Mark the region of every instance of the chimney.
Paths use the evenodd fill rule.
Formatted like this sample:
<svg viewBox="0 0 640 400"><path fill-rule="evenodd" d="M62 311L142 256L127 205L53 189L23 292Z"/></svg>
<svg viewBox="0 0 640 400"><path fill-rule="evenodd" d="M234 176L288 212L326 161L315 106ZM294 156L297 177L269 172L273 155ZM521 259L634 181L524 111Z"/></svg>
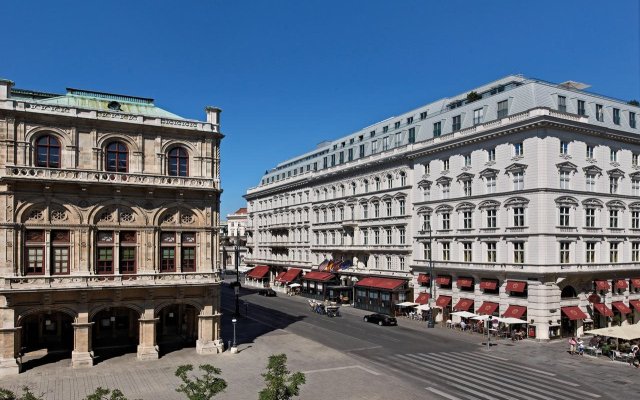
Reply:
<svg viewBox="0 0 640 400"><path fill-rule="evenodd" d="M8 99L11 91L11 87L15 86L13 81L12 81L0 78L0 100Z"/></svg>
<svg viewBox="0 0 640 400"><path fill-rule="evenodd" d="M219 108L211 106L207 106L205 109L207 120L207 122L211 123L215 125L219 125L220 123L220 113L223 111Z"/></svg>

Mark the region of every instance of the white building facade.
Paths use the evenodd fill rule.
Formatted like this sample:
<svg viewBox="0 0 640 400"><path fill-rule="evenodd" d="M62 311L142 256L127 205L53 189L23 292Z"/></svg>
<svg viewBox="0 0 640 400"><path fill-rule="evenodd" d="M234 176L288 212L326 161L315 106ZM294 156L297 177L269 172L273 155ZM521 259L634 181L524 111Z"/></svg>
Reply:
<svg viewBox="0 0 640 400"><path fill-rule="evenodd" d="M342 287L370 276L406 280L408 290L387 298L368 298L369 303L399 302L420 297L432 282L440 319L445 320L454 309L527 320L529 336L543 340L582 333L586 328L637 322L640 308L640 143L637 125L638 106L580 90L583 86L575 82L556 84L510 75L461 95L438 101L381 122L334 141L322 144L314 151L281 163L264 176L260 185L247 191L249 243L248 263L270 266L272 277L283 267L316 269L327 259L342 266L333 270ZM353 300L372 295L356 284ZM435 272L430 278L430 261Z"/></svg>

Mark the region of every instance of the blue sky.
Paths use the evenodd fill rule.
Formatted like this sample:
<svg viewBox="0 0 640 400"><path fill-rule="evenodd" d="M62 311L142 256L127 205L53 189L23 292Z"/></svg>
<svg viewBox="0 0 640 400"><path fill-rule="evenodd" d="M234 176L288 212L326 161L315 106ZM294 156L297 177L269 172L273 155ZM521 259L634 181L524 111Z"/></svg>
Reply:
<svg viewBox="0 0 640 400"><path fill-rule="evenodd" d="M245 189L257 185L263 173L277 163L307 151L323 140L340 137L370 124L446 96L453 95L514 72L555 82L574 80L592 84L592 91L627 100L640 98L640 13L638 0L603 1L350 1L346 0L196 1L58 1L8 1L2 3L3 41L0 63L0 76L16 81L16 87L57 92L73 87L156 98L157 105L188 118L204 119L204 106L213 104L223 109L222 181L224 190L221 210L223 216L244 205Z"/></svg>

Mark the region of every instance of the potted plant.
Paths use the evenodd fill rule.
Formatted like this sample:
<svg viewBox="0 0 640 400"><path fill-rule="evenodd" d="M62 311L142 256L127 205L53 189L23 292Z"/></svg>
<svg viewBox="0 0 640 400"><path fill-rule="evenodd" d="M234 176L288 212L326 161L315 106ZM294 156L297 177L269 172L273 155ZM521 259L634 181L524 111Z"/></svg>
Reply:
<svg viewBox="0 0 640 400"><path fill-rule="evenodd" d="M483 97L474 91L472 91L467 94L467 99L466 97L467 103L469 103L474 102L481 99Z"/></svg>

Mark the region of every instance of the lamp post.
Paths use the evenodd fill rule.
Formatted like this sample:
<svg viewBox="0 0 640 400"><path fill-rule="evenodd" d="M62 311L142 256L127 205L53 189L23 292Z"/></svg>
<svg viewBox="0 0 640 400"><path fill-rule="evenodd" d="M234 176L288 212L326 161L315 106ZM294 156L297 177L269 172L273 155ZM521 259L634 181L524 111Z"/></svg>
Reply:
<svg viewBox="0 0 640 400"><path fill-rule="evenodd" d="M432 253L433 249L432 248L432 233L430 221L427 226L429 234L429 282L430 280L429 289L429 301L430 305L429 312L429 317L427 325L428 328L434 328L435 324L434 320L433 305L433 298L434 294L433 291L434 281Z"/></svg>
<svg viewBox="0 0 640 400"><path fill-rule="evenodd" d="M236 338L236 327L237 319L235 318L232 319L233 329L233 343L231 349L231 353L237 353Z"/></svg>
<svg viewBox="0 0 640 400"><path fill-rule="evenodd" d="M239 317L239 298L240 286L241 286L239 278L239 241L240 243L239 226L236 232L236 239L234 247L235 257L236 280L234 289L235 293L235 318Z"/></svg>

